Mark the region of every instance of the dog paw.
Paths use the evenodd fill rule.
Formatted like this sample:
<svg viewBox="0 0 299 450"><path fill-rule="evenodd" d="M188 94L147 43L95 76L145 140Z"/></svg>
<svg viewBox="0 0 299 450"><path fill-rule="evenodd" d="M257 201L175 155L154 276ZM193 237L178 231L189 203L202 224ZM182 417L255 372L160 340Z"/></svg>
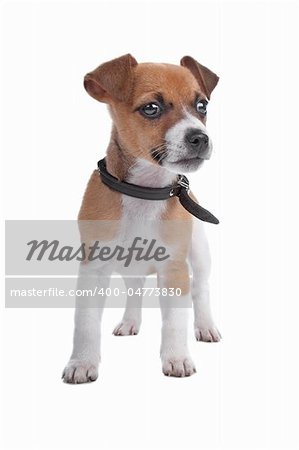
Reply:
<svg viewBox="0 0 299 450"><path fill-rule="evenodd" d="M205 325L195 325L195 336L197 341L210 342L218 342L220 341L222 337L219 331L216 326L212 325L214 324L207 325L203 324Z"/></svg>
<svg viewBox="0 0 299 450"><path fill-rule="evenodd" d="M163 373L167 376L180 377L186 377L190 376L196 372L195 365L190 357L177 357L179 358L173 356L169 357L162 357L162 369Z"/></svg>
<svg viewBox="0 0 299 450"><path fill-rule="evenodd" d="M139 331L139 328L140 324L139 324L134 320L124 320L118 324L113 331L114 336L122 336L137 335Z"/></svg>
<svg viewBox="0 0 299 450"><path fill-rule="evenodd" d="M88 362L77 360L70 360L63 372L62 378L65 383L76 384L88 383L96 380L98 376L98 372L97 365Z"/></svg>

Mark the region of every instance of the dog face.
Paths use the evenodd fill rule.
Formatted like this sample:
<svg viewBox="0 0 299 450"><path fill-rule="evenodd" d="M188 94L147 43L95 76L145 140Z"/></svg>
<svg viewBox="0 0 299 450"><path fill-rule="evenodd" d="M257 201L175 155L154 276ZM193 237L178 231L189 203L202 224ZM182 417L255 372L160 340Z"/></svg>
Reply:
<svg viewBox="0 0 299 450"><path fill-rule="evenodd" d="M188 172L196 170L205 160L210 158L212 150L212 143L206 128L206 118L208 101L211 93L218 81L218 77L208 69L202 66L191 57L184 57L181 61L181 65L144 63L138 64L132 56L126 55L99 66L94 72L86 75L84 84L89 94L98 100L107 103L116 129L120 147L135 157L142 158L165 167L174 172Z"/></svg>

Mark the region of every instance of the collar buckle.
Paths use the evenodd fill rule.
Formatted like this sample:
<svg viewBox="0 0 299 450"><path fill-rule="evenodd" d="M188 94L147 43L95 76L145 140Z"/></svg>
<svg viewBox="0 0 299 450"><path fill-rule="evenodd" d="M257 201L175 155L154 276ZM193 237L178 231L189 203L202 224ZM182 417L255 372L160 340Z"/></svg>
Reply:
<svg viewBox="0 0 299 450"><path fill-rule="evenodd" d="M181 175L180 173L179 177L178 184L183 187L188 191L189 191L189 181L185 175Z"/></svg>

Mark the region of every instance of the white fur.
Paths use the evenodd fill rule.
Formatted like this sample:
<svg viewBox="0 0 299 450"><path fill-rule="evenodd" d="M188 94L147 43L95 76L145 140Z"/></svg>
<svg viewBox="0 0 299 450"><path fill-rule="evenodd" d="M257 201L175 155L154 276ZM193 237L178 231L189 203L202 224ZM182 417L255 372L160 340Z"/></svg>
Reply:
<svg viewBox="0 0 299 450"><path fill-rule="evenodd" d="M209 137L209 155L212 151L212 142L207 130L204 124L198 119L187 111L185 111L184 118L171 127L167 132L165 136L166 143L169 150L167 158L167 162L173 163L180 159L182 159L186 157L188 153L188 150L185 145L185 136L187 129L192 128L196 128L200 130L204 133Z"/></svg>
<svg viewBox="0 0 299 450"><path fill-rule="evenodd" d="M220 341L221 337L220 333L214 324L210 308L209 287L208 281L210 273L211 261L210 253L208 243L204 229L204 225L201 221L194 219L191 248L190 249L190 259L193 275L191 291L194 311L194 322L195 336L197 340L208 342L216 342Z"/></svg>
<svg viewBox="0 0 299 450"><path fill-rule="evenodd" d="M75 315L74 348L70 360L65 369L63 375L64 381L72 383L80 383L94 380L97 376L97 370L100 359L100 333L103 308L80 308L78 303ZM172 298L162 296L160 300L163 324L161 348L162 370L166 375L179 376L188 376L195 372L195 367L190 357L187 342L187 328L188 308L174 308L168 305ZM208 282L210 259L202 225L196 219L195 234L193 235L190 259L193 265L193 277L192 294L195 316L195 328L196 338L205 341L216 341L220 339L220 335L214 324L211 316L209 303ZM152 201L123 196L122 200L124 213L121 222L120 233L115 241L125 246L126 242L130 243L134 237L142 235L151 238L156 238L158 231L158 223L166 206L166 201ZM174 174L165 169L144 160L139 160L131 169L128 178L128 182L151 187L160 187L173 183ZM97 262L81 266L78 282L80 290L86 288L90 289L100 284L105 288L113 271L118 270L114 263L109 265ZM127 305L123 318L114 330L114 334L119 335L137 334L141 323L141 303L136 307L136 297L128 297ZM131 278L136 272L134 265L123 272L127 288L131 287L137 288L143 285L150 264L138 262L138 278ZM173 140L183 129L196 119L191 116L175 126L170 132ZM156 268L162 274L163 264ZM188 296L181 301L187 302Z"/></svg>
<svg viewBox="0 0 299 450"><path fill-rule="evenodd" d="M173 183L176 176L164 168L143 159L138 159L134 165L130 170L128 178L128 182L141 186L152 187L164 187ZM130 224L134 221L141 219L143 222L147 220L153 221L159 219L164 211L166 206L166 201L147 200L126 196L122 196L122 199L124 214L122 221L124 228L126 228L126 224Z"/></svg>

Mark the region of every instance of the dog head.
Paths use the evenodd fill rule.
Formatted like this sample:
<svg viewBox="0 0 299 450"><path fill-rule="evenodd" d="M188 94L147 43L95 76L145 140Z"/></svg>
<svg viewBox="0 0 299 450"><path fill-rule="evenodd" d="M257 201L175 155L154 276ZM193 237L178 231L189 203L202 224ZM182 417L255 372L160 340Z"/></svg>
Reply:
<svg viewBox="0 0 299 450"><path fill-rule="evenodd" d="M207 107L210 96L218 81L218 76L188 55L181 59L180 66L170 64L152 63L139 63L128 53L121 57L105 63L84 77L84 87L90 95L101 102L107 103L116 129L120 147L135 157L142 158L169 169L174 172L188 172L196 170L205 160L210 158L212 150L212 143L206 127Z"/></svg>

